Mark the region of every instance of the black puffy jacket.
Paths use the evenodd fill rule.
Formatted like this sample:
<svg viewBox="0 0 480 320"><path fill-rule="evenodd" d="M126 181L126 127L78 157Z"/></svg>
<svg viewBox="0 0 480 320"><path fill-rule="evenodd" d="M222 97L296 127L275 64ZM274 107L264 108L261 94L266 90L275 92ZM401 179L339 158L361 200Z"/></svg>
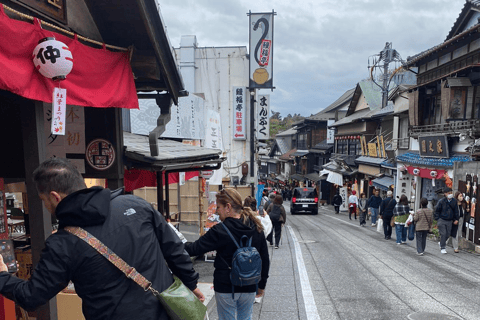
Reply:
<svg viewBox="0 0 480 320"><path fill-rule="evenodd" d="M71 193L57 205L56 214L59 221L59 230L48 238L40 260L28 282L12 276L5 272L0 273L0 293L16 302L25 309L32 310L45 303L66 287L70 280L74 283L76 292L82 300L83 313L86 319L169 319L156 298L129 279L112 264L81 239L62 229L67 226L80 226L95 236L114 252L148 279L156 290L162 291L174 282L168 267L192 290L196 288L198 274L193 270L190 258L184 250L184 246L178 237L160 214L142 199L132 195L121 195L119 191L112 192L108 189L95 187Z"/></svg>
<svg viewBox="0 0 480 320"><path fill-rule="evenodd" d="M223 293L232 293L232 285L230 279L230 268L234 252L238 249L227 233L223 226L217 224L195 242L187 244L185 248L188 253L192 256L198 256L208 252L216 250L217 252L214 263L214 288L216 292ZM252 237L252 244L260 254L262 261L262 266L261 279L257 286L261 289L265 288L268 276L270 263L267 245L263 231L260 234L256 229L255 224L248 219L248 225L244 224L241 219L227 218L223 221L238 243L243 234ZM240 287L234 286L235 292L256 292L256 285Z"/></svg>

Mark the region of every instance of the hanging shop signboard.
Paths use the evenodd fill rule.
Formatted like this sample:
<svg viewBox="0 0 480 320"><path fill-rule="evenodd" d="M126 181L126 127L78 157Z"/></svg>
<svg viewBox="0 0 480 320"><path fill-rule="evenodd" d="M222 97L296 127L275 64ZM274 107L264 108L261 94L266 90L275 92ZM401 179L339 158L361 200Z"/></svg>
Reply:
<svg viewBox="0 0 480 320"><path fill-rule="evenodd" d="M246 131L245 127L246 115L246 103L245 99L246 87L233 87L233 131L234 129L233 136L234 140L246 140Z"/></svg>
<svg viewBox="0 0 480 320"><path fill-rule="evenodd" d="M273 89L273 48L274 44L273 37L273 25L275 12L269 13L249 13L249 20L250 24L249 28L250 40L249 42L250 46L250 75L249 88L269 88Z"/></svg>
<svg viewBox="0 0 480 320"><path fill-rule="evenodd" d="M257 102L257 107L256 128L256 134L258 140L269 140L269 133L270 103L270 95L259 95Z"/></svg>
<svg viewBox="0 0 480 320"><path fill-rule="evenodd" d="M377 145L374 141L373 143L368 143L368 155L371 157L375 157L379 156L377 154Z"/></svg>
<svg viewBox="0 0 480 320"><path fill-rule="evenodd" d="M442 135L442 136L423 136L418 137L420 149L420 156L424 157L445 158L449 158L448 146L448 142L447 137Z"/></svg>

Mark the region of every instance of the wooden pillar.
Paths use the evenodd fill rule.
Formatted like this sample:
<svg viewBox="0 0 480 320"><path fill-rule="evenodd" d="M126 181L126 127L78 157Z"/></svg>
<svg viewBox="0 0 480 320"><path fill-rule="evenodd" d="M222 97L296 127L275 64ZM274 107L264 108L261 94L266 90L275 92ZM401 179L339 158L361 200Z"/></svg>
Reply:
<svg viewBox="0 0 480 320"><path fill-rule="evenodd" d="M157 201L158 211L164 216L165 216L164 209L163 190L163 173L162 171L158 171L156 172L157 178Z"/></svg>
<svg viewBox="0 0 480 320"><path fill-rule="evenodd" d="M33 267L35 268L39 261L41 253L45 245L45 240L52 232L51 213L45 209L37 193L36 187L33 182L33 172L46 157L46 140L44 128L43 107L43 102L33 101L25 101L21 106L23 146L25 162L25 175L28 200L29 220L30 225L32 256ZM36 310L38 320L57 319L57 308L56 299L55 297L46 304Z"/></svg>
<svg viewBox="0 0 480 320"><path fill-rule="evenodd" d="M204 208L203 200L204 196L203 185L204 178L200 176L199 177L198 181L199 183L198 187L199 195L199 221L200 231L200 235L203 235L204 233L204 218L203 220Z"/></svg>
<svg viewBox="0 0 480 320"><path fill-rule="evenodd" d="M108 178L107 181L109 189L113 190L118 189L124 187L124 163L123 158L124 150L123 135L122 112L122 108L112 108L114 115L114 129L111 133L113 136L110 141L113 141L114 147L116 151L116 159L114 164L115 170L113 178Z"/></svg>
<svg viewBox="0 0 480 320"><path fill-rule="evenodd" d="M181 187L180 178L181 174L179 171L179 179L177 185L177 221L181 222Z"/></svg>
<svg viewBox="0 0 480 320"><path fill-rule="evenodd" d="M167 171L166 170L165 175L165 213L166 219L170 219L169 200L169 175Z"/></svg>

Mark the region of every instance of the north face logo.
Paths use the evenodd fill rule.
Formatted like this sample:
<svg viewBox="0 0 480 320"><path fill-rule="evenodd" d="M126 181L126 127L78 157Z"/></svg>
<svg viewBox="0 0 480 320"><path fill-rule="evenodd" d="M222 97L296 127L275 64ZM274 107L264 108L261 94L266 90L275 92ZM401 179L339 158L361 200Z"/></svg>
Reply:
<svg viewBox="0 0 480 320"><path fill-rule="evenodd" d="M124 212L125 217L126 216L128 216L136 213L136 211L132 208L130 208L128 209Z"/></svg>

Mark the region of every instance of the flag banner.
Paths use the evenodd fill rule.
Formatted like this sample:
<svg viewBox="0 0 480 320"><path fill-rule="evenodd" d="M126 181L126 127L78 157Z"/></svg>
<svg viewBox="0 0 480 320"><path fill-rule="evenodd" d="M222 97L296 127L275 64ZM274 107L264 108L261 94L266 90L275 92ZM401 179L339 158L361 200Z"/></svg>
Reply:
<svg viewBox="0 0 480 320"><path fill-rule="evenodd" d="M35 68L32 57L35 48L40 40L49 37L53 37L67 45L73 56L73 69L61 83L61 87L67 89L68 93L66 104L71 105L98 107L116 107L134 109L138 109L138 100L128 52L110 52L106 48L96 49L82 44L75 38L70 38L61 34L42 29L37 18L33 24L8 18L0 5L0 71L0 89L6 90L29 99L52 103L52 93L58 83L42 75ZM46 58L55 59L50 53Z"/></svg>
<svg viewBox="0 0 480 320"><path fill-rule="evenodd" d="M270 13L250 13L249 42L250 57L249 68L249 88L273 88L273 38L273 23L275 12Z"/></svg>

